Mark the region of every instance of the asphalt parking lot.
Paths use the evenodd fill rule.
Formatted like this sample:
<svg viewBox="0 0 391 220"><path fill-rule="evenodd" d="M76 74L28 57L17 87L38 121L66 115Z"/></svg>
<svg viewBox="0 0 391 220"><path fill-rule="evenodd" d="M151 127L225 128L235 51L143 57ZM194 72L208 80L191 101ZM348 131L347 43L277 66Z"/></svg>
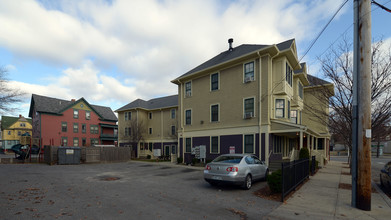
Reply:
<svg viewBox="0 0 391 220"><path fill-rule="evenodd" d="M0 179L0 219L260 219L278 207L282 203L261 199L252 193L266 185L266 181L254 183L252 189L248 191L233 187L213 187L204 181L202 169L196 169L178 165L169 165L165 163L147 163L131 161L124 163L101 164L63 165L50 166L45 164L1 164Z"/></svg>

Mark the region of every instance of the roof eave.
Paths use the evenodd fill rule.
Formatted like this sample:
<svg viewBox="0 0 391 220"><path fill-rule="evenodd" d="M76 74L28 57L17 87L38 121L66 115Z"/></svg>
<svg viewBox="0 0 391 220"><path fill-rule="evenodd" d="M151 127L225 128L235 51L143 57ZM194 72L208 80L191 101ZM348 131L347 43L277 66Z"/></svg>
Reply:
<svg viewBox="0 0 391 220"><path fill-rule="evenodd" d="M194 77L194 76L202 74L206 72L210 72L215 69L219 69L219 67L227 65L236 61L239 60L243 59L247 57L256 55L258 56L260 52L268 52L272 56L276 55L278 53L278 49L276 45L270 45L265 47L251 52L235 58L229 60L215 65L199 71L197 71L188 75L182 76L175 79L171 81L173 83L178 85L182 82Z"/></svg>

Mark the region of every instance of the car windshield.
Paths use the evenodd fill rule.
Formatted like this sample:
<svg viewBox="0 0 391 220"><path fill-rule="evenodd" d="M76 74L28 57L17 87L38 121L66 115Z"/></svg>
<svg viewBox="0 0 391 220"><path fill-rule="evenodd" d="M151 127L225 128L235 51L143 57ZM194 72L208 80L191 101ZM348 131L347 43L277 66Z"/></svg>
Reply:
<svg viewBox="0 0 391 220"><path fill-rule="evenodd" d="M217 157L217 158L213 160L213 162L217 162L230 163L240 163L240 162L242 158L242 156L221 156Z"/></svg>

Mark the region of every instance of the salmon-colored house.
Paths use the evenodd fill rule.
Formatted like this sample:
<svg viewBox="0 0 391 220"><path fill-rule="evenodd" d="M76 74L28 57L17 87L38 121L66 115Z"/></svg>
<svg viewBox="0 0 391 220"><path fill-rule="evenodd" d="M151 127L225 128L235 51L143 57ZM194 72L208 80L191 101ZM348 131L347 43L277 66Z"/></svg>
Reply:
<svg viewBox="0 0 391 220"><path fill-rule="evenodd" d="M117 118L111 108L102 106L92 105L83 98L76 100L64 100L33 94L31 99L29 115L32 119L33 134L33 138L38 138L42 141L42 146L48 145L63 146L74 146L115 145L118 137L117 132Z"/></svg>

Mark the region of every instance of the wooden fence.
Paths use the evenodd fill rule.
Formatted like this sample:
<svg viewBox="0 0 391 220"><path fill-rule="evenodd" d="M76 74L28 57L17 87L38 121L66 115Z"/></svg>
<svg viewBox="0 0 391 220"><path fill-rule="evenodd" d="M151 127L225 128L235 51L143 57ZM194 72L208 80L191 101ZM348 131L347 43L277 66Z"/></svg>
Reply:
<svg viewBox="0 0 391 220"><path fill-rule="evenodd" d="M131 149L128 147L81 147L81 159L80 157L82 163L95 163L116 162L121 162L130 160L131 156ZM45 146L44 155L44 159L45 163L52 164L57 164L58 160L58 146Z"/></svg>

